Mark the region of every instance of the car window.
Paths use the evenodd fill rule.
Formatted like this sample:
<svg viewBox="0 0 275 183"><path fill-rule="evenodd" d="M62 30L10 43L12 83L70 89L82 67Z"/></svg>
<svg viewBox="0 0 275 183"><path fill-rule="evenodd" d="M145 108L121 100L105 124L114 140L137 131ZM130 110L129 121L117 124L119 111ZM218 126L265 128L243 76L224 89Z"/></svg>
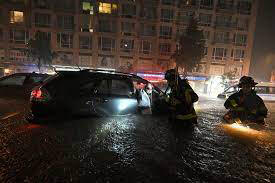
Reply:
<svg viewBox="0 0 275 183"><path fill-rule="evenodd" d="M268 87L268 94L275 94L275 87Z"/></svg>
<svg viewBox="0 0 275 183"><path fill-rule="evenodd" d="M260 94L266 94L267 92L267 87L260 86L256 86L255 89L256 92Z"/></svg>
<svg viewBox="0 0 275 183"><path fill-rule="evenodd" d="M112 81L111 79L111 94L116 95L129 95L132 91L131 86L129 82L126 81L128 80L117 80L113 79Z"/></svg>
<svg viewBox="0 0 275 183"><path fill-rule="evenodd" d="M22 75L15 75L17 76L12 76L7 78L0 81L0 85L3 86L11 85L16 86L22 86L26 78L26 76Z"/></svg>
<svg viewBox="0 0 275 183"><path fill-rule="evenodd" d="M101 94L109 94L109 91L108 80L105 79L101 80L98 84L97 82L95 86L98 90L98 93Z"/></svg>
<svg viewBox="0 0 275 183"><path fill-rule="evenodd" d="M89 92L87 93L92 92L93 89L96 89L99 94L108 94L109 92L108 82L107 80L95 79L93 80L91 80L87 82L80 87L80 92L86 92L84 93Z"/></svg>
<svg viewBox="0 0 275 183"><path fill-rule="evenodd" d="M30 76L29 80L30 79L32 81L34 82L32 83L37 83L42 81L48 77L42 76Z"/></svg>
<svg viewBox="0 0 275 183"><path fill-rule="evenodd" d="M90 91L94 88L99 85L100 80L91 80L93 81L89 81L81 86L80 89L83 90L89 90Z"/></svg>

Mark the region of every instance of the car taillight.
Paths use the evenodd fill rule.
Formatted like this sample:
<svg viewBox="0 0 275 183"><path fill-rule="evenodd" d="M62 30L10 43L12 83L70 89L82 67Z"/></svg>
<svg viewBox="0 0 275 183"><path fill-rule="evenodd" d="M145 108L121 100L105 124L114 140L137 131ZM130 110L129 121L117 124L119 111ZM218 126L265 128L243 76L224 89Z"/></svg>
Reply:
<svg viewBox="0 0 275 183"><path fill-rule="evenodd" d="M38 99L41 99L42 97L42 93L41 89L36 89L31 92L31 97Z"/></svg>
<svg viewBox="0 0 275 183"><path fill-rule="evenodd" d="M37 89L32 90L31 95L31 100L33 100L46 101L50 99L50 96L48 92L47 91L47 90L39 88L35 88Z"/></svg>

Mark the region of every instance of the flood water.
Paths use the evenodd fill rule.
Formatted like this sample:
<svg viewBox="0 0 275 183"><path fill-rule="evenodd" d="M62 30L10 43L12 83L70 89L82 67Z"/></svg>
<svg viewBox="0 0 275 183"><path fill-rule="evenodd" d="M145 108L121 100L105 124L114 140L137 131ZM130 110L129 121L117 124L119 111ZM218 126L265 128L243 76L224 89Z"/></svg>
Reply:
<svg viewBox="0 0 275 183"><path fill-rule="evenodd" d="M30 124L20 117L2 120L0 126L0 141L1 145L0 152L0 182L97 182L208 182L275 182L275 148L274 143L275 103L267 104L270 110L265 129L257 130L250 128L243 128L223 124L221 119L225 111L223 107L223 100L212 98L201 98L196 108L199 117L198 126L193 129L180 129L175 132L171 129L166 116L135 115L124 117L100 118L88 118L62 122L57 121L44 124Z"/></svg>

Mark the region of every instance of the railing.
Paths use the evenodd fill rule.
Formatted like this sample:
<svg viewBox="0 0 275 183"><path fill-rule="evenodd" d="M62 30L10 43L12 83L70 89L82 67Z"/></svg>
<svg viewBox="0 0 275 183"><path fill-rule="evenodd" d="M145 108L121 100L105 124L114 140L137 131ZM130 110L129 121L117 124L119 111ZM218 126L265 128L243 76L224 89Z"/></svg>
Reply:
<svg viewBox="0 0 275 183"><path fill-rule="evenodd" d="M231 43L230 39L219 40L215 39L212 41L212 44L218 44L216 43L220 44L219 43L223 44L227 44Z"/></svg>
<svg viewBox="0 0 275 183"><path fill-rule="evenodd" d="M218 12L223 13L232 13L230 14L236 13L237 10L236 9L234 6L226 5L217 5L216 10L217 13L220 13Z"/></svg>
<svg viewBox="0 0 275 183"><path fill-rule="evenodd" d="M228 58L229 57L221 56L212 56L212 60L213 58L212 62L226 61Z"/></svg>
<svg viewBox="0 0 275 183"><path fill-rule="evenodd" d="M232 44L234 44L236 46L246 46L248 44L246 42L242 42L241 44L241 42L237 42L234 40L233 39Z"/></svg>
<svg viewBox="0 0 275 183"><path fill-rule="evenodd" d="M159 38L162 39L172 39L172 35L159 35Z"/></svg>
<svg viewBox="0 0 275 183"><path fill-rule="evenodd" d="M214 6L212 5L200 5L200 9L213 10Z"/></svg>
<svg viewBox="0 0 275 183"><path fill-rule="evenodd" d="M48 24L44 23L36 22L34 23L35 27L43 27L47 28L48 27L52 27L52 24L50 23Z"/></svg>
<svg viewBox="0 0 275 183"><path fill-rule="evenodd" d="M109 47L101 47L100 50L103 51L108 51L112 52L116 50L115 48Z"/></svg>
<svg viewBox="0 0 275 183"><path fill-rule="evenodd" d="M133 15L129 14L121 14L120 16L123 18L128 18L133 19L131 18L136 18L136 15L131 14Z"/></svg>

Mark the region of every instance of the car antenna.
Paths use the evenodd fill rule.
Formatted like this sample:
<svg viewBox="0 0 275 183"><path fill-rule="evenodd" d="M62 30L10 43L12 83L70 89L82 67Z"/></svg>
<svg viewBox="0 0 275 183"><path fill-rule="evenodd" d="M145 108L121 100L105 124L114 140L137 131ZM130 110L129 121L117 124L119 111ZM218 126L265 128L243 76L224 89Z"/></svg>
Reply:
<svg viewBox="0 0 275 183"><path fill-rule="evenodd" d="M53 67L54 72L57 73L57 71L55 67Z"/></svg>
<svg viewBox="0 0 275 183"><path fill-rule="evenodd" d="M81 69L78 64L76 64L79 70L80 72L81 70Z"/></svg>

